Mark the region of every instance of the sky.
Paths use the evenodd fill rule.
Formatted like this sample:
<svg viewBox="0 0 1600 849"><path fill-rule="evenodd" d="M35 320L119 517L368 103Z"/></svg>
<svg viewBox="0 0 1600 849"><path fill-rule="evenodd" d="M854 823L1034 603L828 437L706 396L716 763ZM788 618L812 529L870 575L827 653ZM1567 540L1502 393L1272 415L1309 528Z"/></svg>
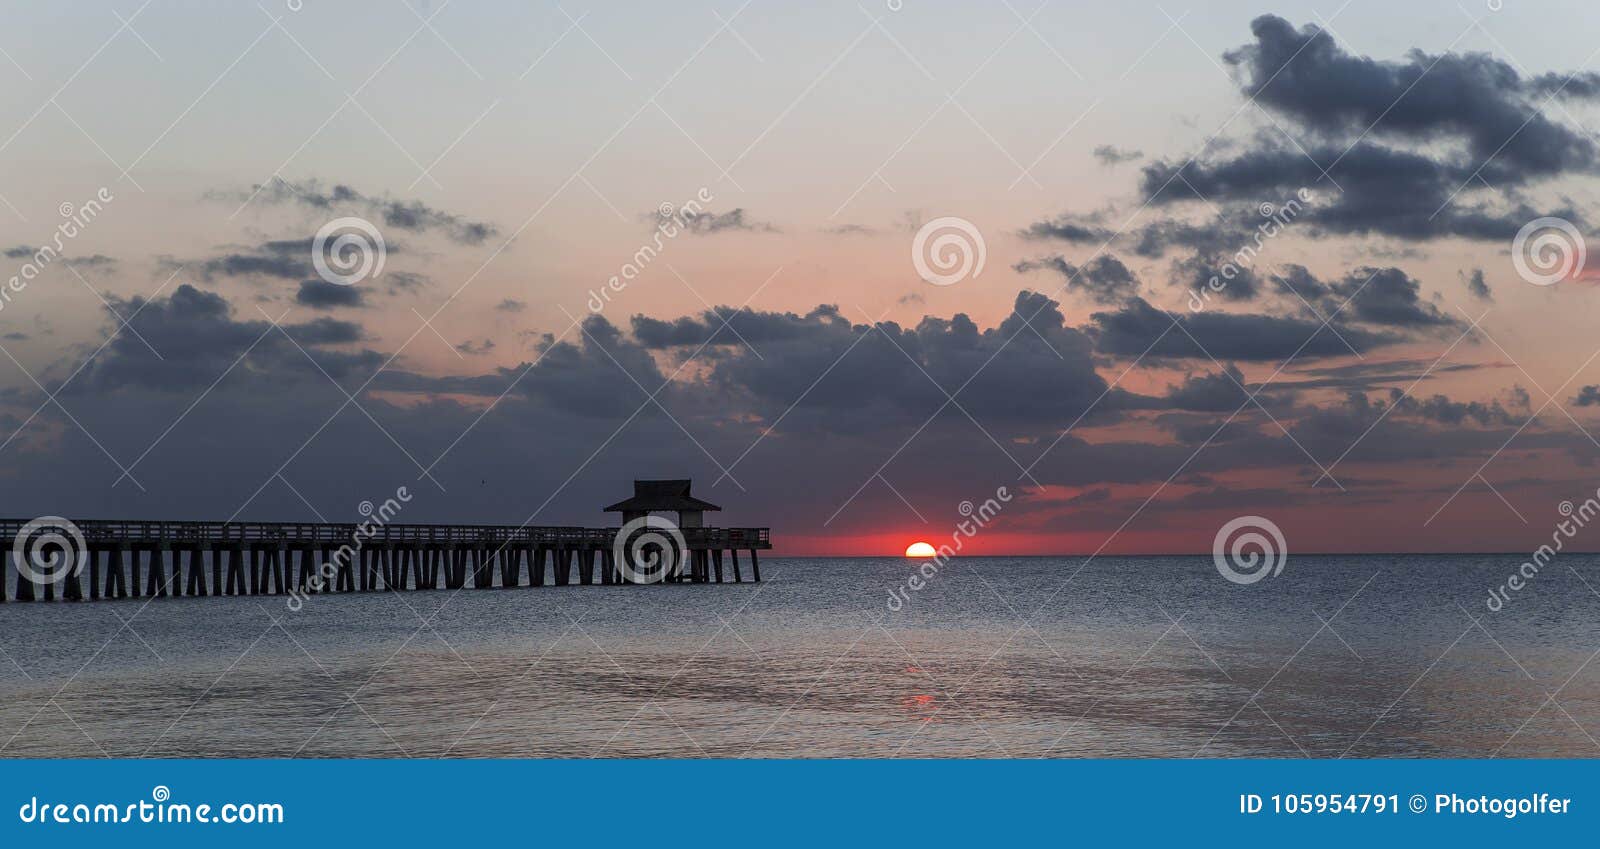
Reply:
<svg viewBox="0 0 1600 849"><path fill-rule="evenodd" d="M1578 262L1594 220L1600 157L1600 13L1581 3L1127 3L739 2L687 3L127 2L0 6L0 376L0 512L17 517L347 521L406 487L405 521L599 525L637 477L689 477L725 526L770 526L781 554L879 554L952 538L973 503L1003 506L964 549L985 554L1201 552L1233 518L1261 515L1283 530L1290 551L1525 551L1549 539L1566 502L1583 503L1600 483L1600 342L1593 332L1595 267Z"/></svg>

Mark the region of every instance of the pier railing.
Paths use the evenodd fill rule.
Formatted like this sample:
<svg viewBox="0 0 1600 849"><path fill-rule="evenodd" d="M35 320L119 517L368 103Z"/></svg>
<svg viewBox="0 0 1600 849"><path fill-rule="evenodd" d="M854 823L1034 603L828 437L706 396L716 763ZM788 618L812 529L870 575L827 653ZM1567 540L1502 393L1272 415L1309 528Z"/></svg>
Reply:
<svg viewBox="0 0 1600 849"><path fill-rule="evenodd" d="M433 524L329 523L67 520L51 517L35 520L0 519L0 603L7 600L7 579L13 572L16 601L177 596L292 595L296 605L305 594L392 590L481 588L580 584L703 583L743 582L739 552L748 552L751 579L761 581L758 551L772 548L768 528L681 528L679 542L630 527L628 539L619 539L622 528Z"/></svg>
<svg viewBox="0 0 1600 849"><path fill-rule="evenodd" d="M72 520L87 544L94 547L139 546L225 547L232 545L340 545L360 536L366 544L447 545L537 545L587 547L610 546L620 528L544 526L428 524L246 522L104 520ZM769 528L680 528L686 544L692 549L770 549ZM9 545L28 523L24 520L0 519L0 544Z"/></svg>

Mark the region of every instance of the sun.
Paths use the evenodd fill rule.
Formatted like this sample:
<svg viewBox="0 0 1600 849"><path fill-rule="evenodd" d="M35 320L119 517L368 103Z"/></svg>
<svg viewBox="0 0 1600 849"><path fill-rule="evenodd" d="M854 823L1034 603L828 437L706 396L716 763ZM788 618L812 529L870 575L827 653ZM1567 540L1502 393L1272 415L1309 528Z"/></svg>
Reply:
<svg viewBox="0 0 1600 849"><path fill-rule="evenodd" d="M905 551L905 556L909 558L922 558L933 557L937 554L933 546L926 542L918 541L908 546Z"/></svg>

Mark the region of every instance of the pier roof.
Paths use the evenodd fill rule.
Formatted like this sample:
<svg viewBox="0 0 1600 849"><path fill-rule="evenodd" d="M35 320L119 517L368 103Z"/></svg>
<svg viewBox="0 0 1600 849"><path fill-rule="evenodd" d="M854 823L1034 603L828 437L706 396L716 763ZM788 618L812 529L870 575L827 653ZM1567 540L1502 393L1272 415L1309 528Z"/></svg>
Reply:
<svg viewBox="0 0 1600 849"><path fill-rule="evenodd" d="M604 512L639 512L683 510L690 511L721 511L721 507L690 495L691 480L678 480L634 480L634 496L604 508Z"/></svg>

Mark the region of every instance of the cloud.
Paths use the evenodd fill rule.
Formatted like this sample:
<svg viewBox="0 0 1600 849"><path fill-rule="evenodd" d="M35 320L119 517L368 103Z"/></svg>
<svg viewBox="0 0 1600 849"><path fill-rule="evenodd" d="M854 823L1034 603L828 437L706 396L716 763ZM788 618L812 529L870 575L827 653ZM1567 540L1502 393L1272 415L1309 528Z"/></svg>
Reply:
<svg viewBox="0 0 1600 849"><path fill-rule="evenodd" d="M1600 406L1600 385L1586 385L1581 387L1579 393L1572 399L1572 403L1580 407L1595 406Z"/></svg>
<svg viewBox="0 0 1600 849"><path fill-rule="evenodd" d="M1421 283L1396 267L1362 267L1352 270L1338 280L1320 281L1304 267L1290 264L1282 267L1286 272L1276 278L1280 285L1307 301L1320 304L1317 312L1325 316L1338 310L1343 320L1384 327L1417 329L1434 328L1458 328L1466 326L1461 319L1443 313L1438 307L1421 299Z"/></svg>
<svg viewBox="0 0 1600 849"><path fill-rule="evenodd" d="M589 525L634 477L694 477L702 495L725 504L728 525L771 524L786 544L802 534L869 534L916 523L904 504L870 474L875 469L926 514L973 497L972 485L1010 484L1026 471L1051 491L1074 488L1069 509L1018 485L1012 531L1074 526L1111 533L1159 483L1188 462L1171 498L1150 505L1158 522L1171 521L1229 493L1260 489L1262 500L1317 497L1292 470L1316 474L1294 442L1252 405L1243 411L1248 361L1184 375L1153 396L1112 388L1104 375L1105 319L1070 327L1057 301L1024 291L999 323L981 325L967 315L925 316L912 325L850 321L834 306L784 313L721 307L687 316L635 316L624 329L597 315L585 318L581 334L540 338L532 361L456 374L426 374L371 345L360 324L328 317L277 328L253 308L237 309L220 295L183 285L164 298L113 300L105 327L125 315L138 333L120 332L61 392L78 426L50 408L0 456L0 473L31 485L0 489L0 510L47 504L61 514L154 517L228 515L267 519L313 519L301 496L330 518L349 515L357 502L405 483L418 493L407 520ZM1387 402L1356 395L1321 407L1291 392L1260 396L1298 441L1319 457L1336 457L1374 424L1380 427L1349 460L1394 464L1489 456L1505 439L1518 401L1415 400L1378 422ZM1209 341L1257 342L1254 322L1292 319L1210 315L1184 316L1184 328ZM129 465L145 488L82 485L120 474L84 431ZM1519 448L1572 448L1537 423L1521 434ZM31 388L4 401L27 415L40 405ZM562 492L547 505L527 503L527 491ZM450 489L447 496L417 477L426 468ZM472 339L463 352L486 352L494 339ZM741 482L715 482L726 468ZM1139 484L1132 504L1121 484ZM726 320L747 340L721 329ZM159 346L158 358L137 337Z"/></svg>
<svg viewBox="0 0 1600 849"><path fill-rule="evenodd" d="M98 391L119 387L141 387L160 390L203 388L231 369L242 379L252 377L280 384L324 371L336 378L349 374L358 366L374 369L384 361L374 351L346 352L321 348L358 342L363 336L358 325L326 319L274 328L266 319L234 320L231 305L220 295L183 284L169 296L157 299L109 297L108 316L123 315L134 332L118 334L68 387L73 392ZM314 362L295 343L312 352ZM144 339L157 347L152 352Z"/></svg>
<svg viewBox="0 0 1600 849"><path fill-rule="evenodd" d="M1487 302L1493 302L1492 293L1486 282L1484 271L1480 267L1472 270L1470 274L1463 275L1463 281L1469 293L1476 299Z"/></svg>
<svg viewBox="0 0 1600 849"><path fill-rule="evenodd" d="M317 272L312 261L313 238L273 240L248 248L238 248L198 261L196 267L202 279L209 281L222 277L267 277L291 280L302 280L315 276ZM175 266L181 263L168 263Z"/></svg>
<svg viewBox="0 0 1600 849"><path fill-rule="evenodd" d="M526 308L526 302L519 300L508 298L499 302L495 307L497 311L509 313L522 313Z"/></svg>
<svg viewBox="0 0 1600 849"><path fill-rule="evenodd" d="M744 208L736 208L724 213L683 211L679 217L686 232L699 235L706 235L731 231L738 231L764 233L775 233L780 232L777 227L769 223L748 218Z"/></svg>
<svg viewBox="0 0 1600 849"><path fill-rule="evenodd" d="M1012 267L1019 272L1046 270L1054 271L1064 279L1064 286L1087 294L1095 303L1108 305L1124 303L1138 294L1140 283L1136 276L1119 260L1108 254L1101 254L1080 267L1069 262L1059 255L1018 262Z"/></svg>
<svg viewBox="0 0 1600 849"><path fill-rule="evenodd" d="M355 286L333 284L319 279L302 281L296 296L296 302L314 309L325 310L343 307L360 307L365 305L362 291Z"/></svg>
<svg viewBox="0 0 1600 849"><path fill-rule="evenodd" d="M1169 314L1136 297L1120 310L1093 313L1096 349L1105 354L1134 357L1145 355L1168 358L1252 361L1281 361L1293 356L1305 358L1347 355L1402 340L1398 335L1349 327L1333 328L1322 326L1322 321L1253 314L1236 314L1210 311L1185 315Z"/></svg>
<svg viewBox="0 0 1600 849"><path fill-rule="evenodd" d="M851 236L865 236L876 235L878 231L875 228L859 224L843 224L824 228L823 232L830 235Z"/></svg>
<svg viewBox="0 0 1600 849"><path fill-rule="evenodd" d="M1093 156L1104 165L1109 167L1143 158L1143 152L1138 150L1122 149L1108 144L1097 146L1093 151Z"/></svg>
<svg viewBox="0 0 1600 849"><path fill-rule="evenodd" d="M1202 298L1216 297L1229 301L1243 302L1252 300L1265 291L1265 286L1252 268L1235 264L1219 256L1210 253L1193 255L1187 258L1173 261L1171 279L1173 285L1193 293Z"/></svg>
<svg viewBox="0 0 1600 849"><path fill-rule="evenodd" d="M13 259L19 259L29 257L33 255L36 249L32 247L24 245L18 245L13 247L4 249L3 253L6 258Z"/></svg>
<svg viewBox="0 0 1600 849"><path fill-rule="evenodd" d="M487 338L478 342L474 342L470 340L453 346L459 353L472 356L479 356L486 355L492 352L496 346L493 340Z"/></svg>
<svg viewBox="0 0 1600 849"><path fill-rule="evenodd" d="M1597 145L1585 135L1549 118L1543 110L1550 93L1561 86L1551 75L1526 79L1513 66L1482 53L1433 55L1415 49L1400 61L1385 61L1349 54L1316 25L1296 29L1284 19L1268 14L1251 23L1255 41L1223 56L1243 78L1242 93L1307 136L1303 143L1285 142L1281 133L1258 135L1238 155L1177 163L1159 160L1142 169L1141 191L1158 205L1202 198L1212 203L1269 200L1300 188L1315 187L1321 195L1304 216L1315 235L1373 234L1414 241L1454 236L1483 240L1509 239L1527 220L1547 214L1582 220L1573 209L1538 209L1522 201L1476 201L1481 180L1514 198L1518 189L1559 176L1597 173ZM1566 99L1585 100L1600 97L1585 74L1560 91Z"/></svg>
<svg viewBox="0 0 1600 849"><path fill-rule="evenodd" d="M1035 222L1021 234L1026 238L1035 239L1054 239L1079 244L1099 243L1111 240L1115 233L1081 216L1064 215L1055 219Z"/></svg>
<svg viewBox="0 0 1600 849"><path fill-rule="evenodd" d="M263 204L296 205L321 212L360 212L387 227L414 232L437 232L456 242L467 245L479 245L500 232L493 224L473 220L429 206L418 200L404 200L367 194L341 183L326 189L319 180L310 179L295 183L276 178L271 183L254 185L249 192L220 190L206 193L206 198Z"/></svg>

